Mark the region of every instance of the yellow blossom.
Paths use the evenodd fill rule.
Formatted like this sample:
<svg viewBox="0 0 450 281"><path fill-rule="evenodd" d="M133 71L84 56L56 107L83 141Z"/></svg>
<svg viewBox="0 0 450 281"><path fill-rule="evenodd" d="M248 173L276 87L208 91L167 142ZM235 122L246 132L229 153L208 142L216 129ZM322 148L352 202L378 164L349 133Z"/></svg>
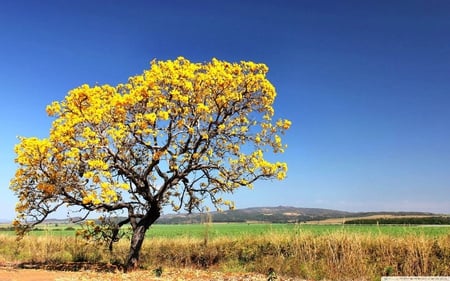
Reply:
<svg viewBox="0 0 450 281"><path fill-rule="evenodd" d="M166 111L159 111L158 113L158 117L163 120L168 120L169 118L169 113Z"/></svg>
<svg viewBox="0 0 450 281"><path fill-rule="evenodd" d="M200 113L209 113L211 112L210 108L206 105L202 103L198 103L200 104L197 104L197 112Z"/></svg>

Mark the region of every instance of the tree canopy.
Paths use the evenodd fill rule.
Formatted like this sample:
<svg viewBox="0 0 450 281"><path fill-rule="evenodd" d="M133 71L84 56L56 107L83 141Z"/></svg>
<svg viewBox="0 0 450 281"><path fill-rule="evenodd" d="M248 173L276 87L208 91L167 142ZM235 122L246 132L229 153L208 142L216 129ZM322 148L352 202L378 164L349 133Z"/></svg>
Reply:
<svg viewBox="0 0 450 281"><path fill-rule="evenodd" d="M223 199L223 193L231 193L239 187L250 187L258 179L285 179L287 170L287 163L268 160L269 155L284 152L285 146L280 138L292 123L286 119L274 119L273 105L276 95L275 87L266 79L267 65L248 62L231 63L214 59L205 63L193 63L180 56L177 60L153 61L150 68L141 74L132 77L125 83L114 86L107 85L81 86L70 91L62 102L54 102L47 107L47 113L54 118L48 138L21 137L15 149L18 168L10 186L18 197L16 225L21 232L28 230L31 225L41 222L51 213L64 206L89 212L114 213L126 213L127 220L120 224L130 223L134 234L140 226L145 231L158 218L162 208L170 205L175 211L201 209L207 199L217 209L226 206L233 208L233 202Z"/></svg>

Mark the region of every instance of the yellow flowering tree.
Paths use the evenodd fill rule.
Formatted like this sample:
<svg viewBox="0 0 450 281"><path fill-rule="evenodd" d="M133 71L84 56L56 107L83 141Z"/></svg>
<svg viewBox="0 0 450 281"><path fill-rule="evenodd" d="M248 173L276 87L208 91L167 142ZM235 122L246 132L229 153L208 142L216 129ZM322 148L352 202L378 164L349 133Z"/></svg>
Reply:
<svg viewBox="0 0 450 281"><path fill-rule="evenodd" d="M153 61L150 68L141 75L133 76L125 84L96 86L83 85L70 91L63 101L53 103L47 107L47 113L54 118L48 139L22 138L15 148L18 169L9 186L18 196L16 226L21 235L62 206L84 210L85 218L91 212L120 215L127 218L116 223L112 232L111 243L117 240L117 231L124 225L131 225L132 232L129 255L126 260L126 267L129 271L138 265L140 250L147 230L159 217L163 207L172 206L173 210L201 210L205 203L220 208L226 206L233 209L233 203L220 197L225 193L231 193L239 187L250 187L258 179L284 179L287 171L286 163L269 161L266 156L285 151L280 137L291 125L290 121L283 119L274 120L273 103L276 95L275 88L266 78L267 65L250 62L231 63L215 59L206 63L193 63L179 56L176 60Z"/></svg>

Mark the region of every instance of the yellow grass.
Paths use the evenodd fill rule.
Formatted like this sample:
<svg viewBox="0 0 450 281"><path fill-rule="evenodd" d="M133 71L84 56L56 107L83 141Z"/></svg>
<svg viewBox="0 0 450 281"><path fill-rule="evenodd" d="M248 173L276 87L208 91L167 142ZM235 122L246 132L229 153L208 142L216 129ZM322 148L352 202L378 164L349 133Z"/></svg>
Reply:
<svg viewBox="0 0 450 281"><path fill-rule="evenodd" d="M209 269L225 272L253 272L265 274L271 266L279 275L312 280L379 280L382 275L393 275L434 276L450 275L450 235L435 237L416 235L395 236L336 232L320 235L300 230L295 232L275 233L268 232L262 235L245 235L238 238L218 237L213 239L195 238L155 238L146 240L141 255L141 263L144 269L150 270L157 267ZM11 236L0 235L0 263L15 263L32 262L50 265L59 263L82 262L112 264L119 264L123 262L128 250L128 241L120 241L111 254L103 247L90 244L78 239L67 237L35 237L29 236L18 242Z"/></svg>

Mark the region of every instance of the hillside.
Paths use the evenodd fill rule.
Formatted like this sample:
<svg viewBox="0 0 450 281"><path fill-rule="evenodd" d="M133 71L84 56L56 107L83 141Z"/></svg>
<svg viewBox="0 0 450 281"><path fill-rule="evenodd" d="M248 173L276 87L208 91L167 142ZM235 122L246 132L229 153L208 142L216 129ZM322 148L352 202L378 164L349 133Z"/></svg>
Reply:
<svg viewBox="0 0 450 281"><path fill-rule="evenodd" d="M276 223L303 222L318 221L339 218L355 218L371 216L429 216L433 215L432 213L414 212L348 212L336 210L315 208L302 208L294 207L280 206L278 207L259 207L240 209L230 211L216 212L211 212L208 214L169 214L161 216L157 223L162 224L173 224L196 223L204 222L209 220L216 223L225 222L265 222Z"/></svg>
<svg viewBox="0 0 450 281"><path fill-rule="evenodd" d="M164 214L155 222L158 224L182 224L201 223L209 221L217 223L234 222L250 222L273 223L316 223L333 224L347 222L354 220L370 220L384 218L431 217L437 214L422 212L349 212L329 209L315 208L304 208L284 206L276 207L256 207L240 209L230 211L186 214L187 213L169 214ZM47 219L43 223L52 224L65 224L79 221L81 218L75 217L68 219ZM122 220L126 218L115 218L118 220ZM4 224L12 222L5 220Z"/></svg>

